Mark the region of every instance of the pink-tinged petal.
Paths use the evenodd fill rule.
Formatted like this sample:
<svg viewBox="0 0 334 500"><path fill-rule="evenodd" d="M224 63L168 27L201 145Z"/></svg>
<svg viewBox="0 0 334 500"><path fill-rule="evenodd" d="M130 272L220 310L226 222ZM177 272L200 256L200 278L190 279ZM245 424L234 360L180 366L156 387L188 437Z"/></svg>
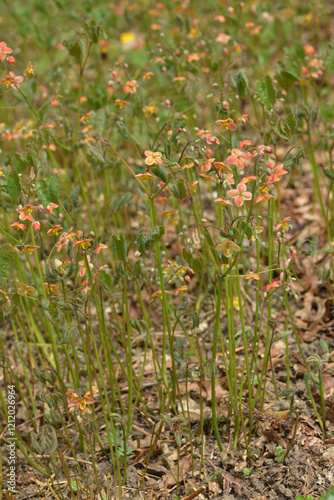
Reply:
<svg viewBox="0 0 334 500"><path fill-rule="evenodd" d="M244 202L243 197L239 196L238 196L234 198L234 202L237 207L241 207L242 206Z"/></svg>
<svg viewBox="0 0 334 500"><path fill-rule="evenodd" d="M148 165L150 165L154 164L154 160L153 157L148 157L145 159L145 163Z"/></svg>
<svg viewBox="0 0 334 500"><path fill-rule="evenodd" d="M247 200L250 200L252 197L252 193L248 192L244 192L246 193L243 193L243 198Z"/></svg>
<svg viewBox="0 0 334 500"><path fill-rule="evenodd" d="M77 402L70 402L72 403L68 403L68 408L69 408L73 407L77 405Z"/></svg>
<svg viewBox="0 0 334 500"><path fill-rule="evenodd" d="M241 183L240 182L237 186L237 190L240 194L240 192L244 192L247 191L247 186L245 184Z"/></svg>
<svg viewBox="0 0 334 500"><path fill-rule="evenodd" d="M233 198L237 196L239 196L239 191L235 189L230 190L228 191L228 195Z"/></svg>
<svg viewBox="0 0 334 500"><path fill-rule="evenodd" d="M249 146L247 145L252 145L253 147L254 143L252 141L248 140L243 140L245 141L241 141L239 144L240 149L245 149L245 147Z"/></svg>
<svg viewBox="0 0 334 500"><path fill-rule="evenodd" d="M235 165L237 161L237 158L234 156L232 155L228 157L226 161L227 163L231 165Z"/></svg>

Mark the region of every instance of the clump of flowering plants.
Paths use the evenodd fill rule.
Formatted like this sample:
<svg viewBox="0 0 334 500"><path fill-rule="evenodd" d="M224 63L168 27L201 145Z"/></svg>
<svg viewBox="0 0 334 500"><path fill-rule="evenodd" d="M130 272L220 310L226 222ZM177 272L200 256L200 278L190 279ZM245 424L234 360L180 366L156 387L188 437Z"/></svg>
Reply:
<svg viewBox="0 0 334 500"><path fill-rule="evenodd" d="M110 458L121 497L126 478L129 444L135 427L153 435L145 469L169 418L178 440L176 444L179 462L181 433L194 458L195 432L191 425L188 373L196 373L199 380L199 433L203 433L204 389L211 392L207 404L217 444L222 451L226 438L219 426L220 414L225 415L232 445L250 447L254 434L254 414L280 398L273 354L278 344L284 356L284 389L293 390L292 350L307 373L311 373L296 320L298 295L305 292L301 257L314 258L317 251L314 236L298 237L298 228L317 219L324 258L321 279L332 297L333 261L333 140L330 95L321 89L330 81L334 63L329 39L322 47L291 41L287 36L290 18L280 7L270 12L243 4L221 8L220 13L196 4L192 11L187 1L159 3L148 10L145 2L125 2L106 6L98 0L94 7L82 6L88 16L73 28L58 2L29 51L23 35L0 42L0 84L3 114L1 119L0 318L13 351L4 367L5 379L20 384L32 430L37 433L40 415L52 426L75 458L79 452L94 464L91 485L84 484L85 471L76 460L76 475L82 496L88 486L103 498L96 466L96 454ZM18 429L18 446L39 473L50 477L58 468L41 459ZM316 418L326 433L326 411L321 383L324 366L320 364L314 388L321 393L322 413ZM296 15L296 30L301 40L306 20ZM203 472L204 444L198 474ZM324 102L315 110L313 102ZM0 350L6 350L1 336ZM155 387L150 396L146 387Z"/></svg>

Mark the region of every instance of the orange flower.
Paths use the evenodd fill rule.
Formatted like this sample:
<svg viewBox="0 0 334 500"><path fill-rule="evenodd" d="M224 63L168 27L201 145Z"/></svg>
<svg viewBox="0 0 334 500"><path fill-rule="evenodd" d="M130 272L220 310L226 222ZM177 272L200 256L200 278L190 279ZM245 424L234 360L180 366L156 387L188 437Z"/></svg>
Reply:
<svg viewBox="0 0 334 500"><path fill-rule="evenodd" d="M31 286L29 286L23 283L19 283L18 285L18 289L17 293L20 295L27 295L34 296L35 294L35 289Z"/></svg>
<svg viewBox="0 0 334 500"><path fill-rule="evenodd" d="M4 60L7 56L8 55L12 53L14 51L10 48L9 48L5 42L0 42L0 60Z"/></svg>
<svg viewBox="0 0 334 500"><path fill-rule="evenodd" d="M225 208L228 205L233 206L233 204L230 200L226 200L222 198L217 198L213 201L216 203L220 204L221 206Z"/></svg>
<svg viewBox="0 0 334 500"><path fill-rule="evenodd" d="M90 391L86 391L85 395L84 396L80 398L78 394L74 392L67 392L66 394L68 397L68 407L70 412L72 412L77 408L83 416L86 413L92 414L92 410L89 408L87 408L87 405L93 404L95 403L94 399L91 398L91 394Z"/></svg>
<svg viewBox="0 0 334 500"><path fill-rule="evenodd" d="M243 169L245 165L245 161L249 158L249 155L246 153L234 148L231 152L232 153L226 160L229 165L236 165L237 168L242 169Z"/></svg>
<svg viewBox="0 0 334 500"><path fill-rule="evenodd" d="M97 254L102 250L108 248L108 246L104 244L100 244L95 250L95 254Z"/></svg>
<svg viewBox="0 0 334 500"><path fill-rule="evenodd" d="M91 245L91 239L87 238L88 239L80 240L76 241L73 246L76 248L84 248L82 249L89 248Z"/></svg>
<svg viewBox="0 0 334 500"><path fill-rule="evenodd" d="M30 78L30 76L34 75L34 71L36 67L37 66L33 66L32 62L30 61L25 71L24 72L25 77L28 79Z"/></svg>
<svg viewBox="0 0 334 500"><path fill-rule="evenodd" d="M119 99L116 99L115 102L115 106L119 107L121 109L124 107L128 106L128 101Z"/></svg>
<svg viewBox="0 0 334 500"><path fill-rule="evenodd" d="M237 126L231 118L227 118L229 119L219 120L215 122L215 123L222 127L223 129L228 130L235 131L237 130Z"/></svg>
<svg viewBox="0 0 334 500"><path fill-rule="evenodd" d="M252 273L245 276L246 281L247 280L251 280L249 279L256 280L260 280L260 276L257 274Z"/></svg>
<svg viewBox="0 0 334 500"><path fill-rule="evenodd" d="M22 223L14 222L16 223L12 223L11 226L12 227L16 228L19 232L19 230L23 230L27 229L25 225Z"/></svg>
<svg viewBox="0 0 334 500"><path fill-rule="evenodd" d="M123 89L123 92L126 93L130 93L132 94L137 92L138 84L136 81L132 80L133 81L128 81Z"/></svg>
<svg viewBox="0 0 334 500"><path fill-rule="evenodd" d="M291 220L291 217L287 216L289 217L282 218L284 219L274 227L274 232L278 232L280 229L283 233L284 232L290 229L292 226L289 224Z"/></svg>
<svg viewBox="0 0 334 500"><path fill-rule="evenodd" d="M249 200L253 197L251 193L247 191L247 186L243 183L239 183L236 189L233 189L228 191L228 195L234 199L234 202L237 207L243 206L244 200Z"/></svg>
<svg viewBox="0 0 334 500"><path fill-rule="evenodd" d="M34 251L40 248L39 246L33 245L25 245L22 251L24 253L29 253L31 255L33 251Z"/></svg>
<svg viewBox="0 0 334 500"><path fill-rule="evenodd" d="M61 225L56 225L54 226L46 232L48 233L46 234L53 234L58 235L59 232L63 229Z"/></svg>
<svg viewBox="0 0 334 500"><path fill-rule="evenodd" d="M265 288L265 292L267 293L271 290L275 290L274 289L279 287L281 285L281 281L277 280L279 281L274 281L271 283L267 284Z"/></svg>
<svg viewBox="0 0 334 500"><path fill-rule="evenodd" d="M161 164L163 163L162 157L162 153L160 152L153 152L148 150L144 152L147 158L145 160L146 165Z"/></svg>
<svg viewBox="0 0 334 500"><path fill-rule="evenodd" d="M20 214L19 217L20 220L29 220L34 223L34 219L31 214L32 214L32 212L41 208L40 206L34 206L30 204L28 204L23 207L20 207L15 210Z"/></svg>

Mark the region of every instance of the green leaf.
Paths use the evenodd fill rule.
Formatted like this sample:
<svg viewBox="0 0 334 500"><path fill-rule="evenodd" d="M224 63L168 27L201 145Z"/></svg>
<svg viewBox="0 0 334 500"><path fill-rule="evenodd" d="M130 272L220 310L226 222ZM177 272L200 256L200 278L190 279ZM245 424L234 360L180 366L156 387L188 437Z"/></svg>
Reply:
<svg viewBox="0 0 334 500"><path fill-rule="evenodd" d="M101 29L101 23L97 23L94 19L88 19L85 21L84 28L86 33L89 39L93 44L97 44L99 40L99 37Z"/></svg>
<svg viewBox="0 0 334 500"><path fill-rule="evenodd" d="M21 188L20 179L18 174L16 170L12 170L6 178L7 182L7 188L9 196L12 201L16 201L20 196L21 192Z"/></svg>
<svg viewBox="0 0 334 500"><path fill-rule="evenodd" d="M131 143L138 145L139 145L139 143L122 121L118 120L117 119L116 124L117 128L119 132L125 139Z"/></svg>
<svg viewBox="0 0 334 500"><path fill-rule="evenodd" d="M331 488L331 489L327 491L324 495L321 496L320 500L334 500L334 487Z"/></svg>
<svg viewBox="0 0 334 500"><path fill-rule="evenodd" d="M152 173L160 179L167 185L171 177L171 175L166 168L160 165L156 165L152 170Z"/></svg>
<svg viewBox="0 0 334 500"><path fill-rule="evenodd" d="M52 175L48 177L47 177L45 181L49 191L49 194L51 202L56 203L58 204L59 198L59 179L58 175Z"/></svg>
<svg viewBox="0 0 334 500"><path fill-rule="evenodd" d="M114 284L113 279L107 272L103 271L101 271L98 275L100 283L103 289L106 293L113 293L114 291Z"/></svg>
<svg viewBox="0 0 334 500"><path fill-rule="evenodd" d="M141 262L138 260L137 260L134 265L133 269L132 278L134 280L141 280L142 278L142 273Z"/></svg>
<svg viewBox="0 0 334 500"><path fill-rule="evenodd" d="M75 58L78 63L80 64L82 56L82 50L80 44L77 42L71 42L67 40L65 40L64 39L63 44L68 50L70 55Z"/></svg>
<svg viewBox="0 0 334 500"><path fill-rule="evenodd" d="M51 203L58 203L59 191L59 179L57 175L48 176L44 182L44 180L39 180L36 184L36 191L44 206L48 206Z"/></svg>
<svg viewBox="0 0 334 500"><path fill-rule="evenodd" d="M178 179L176 183L170 184L169 185L171 191L174 196L178 199L184 199L187 195L187 188L185 182L183 178L179 179Z"/></svg>
<svg viewBox="0 0 334 500"><path fill-rule="evenodd" d="M282 120L280 120L276 126L275 130L278 135L285 141L289 141L294 133L296 128L296 120L292 113L287 115L288 116L284 116Z"/></svg>
<svg viewBox="0 0 334 500"><path fill-rule="evenodd" d="M275 74L275 77L278 82L279 85L287 91L299 80L299 78L291 72L284 70L280 72Z"/></svg>
<svg viewBox="0 0 334 500"><path fill-rule="evenodd" d="M123 208L123 207L127 205L132 198L133 194L130 192L122 195L115 195L112 199L110 208L112 213L115 214Z"/></svg>
<svg viewBox="0 0 334 500"><path fill-rule="evenodd" d="M121 236L113 235L112 238L112 245L113 251L117 259L121 260L122 262L126 262L127 260L127 251L126 242L124 237L122 234Z"/></svg>
<svg viewBox="0 0 334 500"><path fill-rule="evenodd" d="M6 245L1 246L0 251L0 281L1 287L5 281L11 274L13 270L15 257L14 252L10 246L6 244Z"/></svg>
<svg viewBox="0 0 334 500"><path fill-rule="evenodd" d="M171 143L169 139L165 144L164 149L164 156L168 159L170 159L171 155Z"/></svg>
<svg viewBox="0 0 334 500"><path fill-rule="evenodd" d="M247 94L248 87L248 83L246 75L243 70L239 70L239 72L237 75L236 80L236 84L238 92L239 95L241 99L245 99Z"/></svg>
<svg viewBox="0 0 334 500"><path fill-rule="evenodd" d="M334 180L334 173L327 169L323 168L322 170L326 177L327 177L332 180Z"/></svg>
<svg viewBox="0 0 334 500"><path fill-rule="evenodd" d="M201 272L202 268L202 264L200 260L195 258L184 248L183 251L183 257L184 259L193 270L198 273Z"/></svg>
<svg viewBox="0 0 334 500"><path fill-rule="evenodd" d="M153 230L151 234L147 237L145 245L146 246L146 250L150 249L153 245L159 241L163 235L165 231L163 226L156 226Z"/></svg>
<svg viewBox="0 0 334 500"><path fill-rule="evenodd" d="M89 150L92 155L98 160L103 163L105 162L105 160L102 153L97 144L96 141L92 141L94 142L88 142L86 143Z"/></svg>
<svg viewBox="0 0 334 500"><path fill-rule="evenodd" d="M264 80L260 81L257 82L256 87L262 103L266 108L271 109L274 107L276 100L276 92L272 79L267 75Z"/></svg>
<svg viewBox="0 0 334 500"><path fill-rule="evenodd" d="M146 255L146 238L143 233L140 233L137 238L137 246L138 250L142 255Z"/></svg>

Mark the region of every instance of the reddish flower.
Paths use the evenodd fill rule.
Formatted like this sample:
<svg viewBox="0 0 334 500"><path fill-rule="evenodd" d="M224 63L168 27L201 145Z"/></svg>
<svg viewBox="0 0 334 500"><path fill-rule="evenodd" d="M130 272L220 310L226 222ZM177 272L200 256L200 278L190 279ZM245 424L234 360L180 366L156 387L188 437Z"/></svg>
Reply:
<svg viewBox="0 0 334 500"><path fill-rule="evenodd" d="M231 168L226 165L222 162L213 162L213 166L216 168L218 168L224 172L231 171Z"/></svg>
<svg viewBox="0 0 334 500"><path fill-rule="evenodd" d="M63 233L60 237L59 240L56 245L57 250L59 253L62 247L67 245L69 241L73 239L73 236L75 236L75 234L71 232L73 228L72 226L67 233Z"/></svg>
<svg viewBox="0 0 334 500"><path fill-rule="evenodd" d="M87 405L93 404L95 403L94 399L92 399L90 391L86 391L85 395L84 396L80 398L78 394L74 392L67 392L66 394L68 397L68 407L70 412L72 412L77 408L83 416L86 413L92 414L92 410L89 408L87 408Z"/></svg>
<svg viewBox="0 0 334 500"><path fill-rule="evenodd" d="M216 198L214 201L214 202L219 204L223 207L225 208L228 204L229 205L233 206L233 203L229 200L225 200L222 198Z"/></svg>
<svg viewBox="0 0 334 500"><path fill-rule="evenodd" d="M297 255L296 250L292 247L289 248L289 249L291 257L293 258L291 259L295 259Z"/></svg>
<svg viewBox="0 0 334 500"><path fill-rule="evenodd" d="M247 191L247 188L245 184L241 183L239 183L236 189L233 189L228 191L228 195L234 199L234 202L237 207L243 206L244 200L249 200L253 197L251 193Z"/></svg>
<svg viewBox="0 0 334 500"><path fill-rule="evenodd" d="M12 81L12 85L16 91L20 86L19 84L24 80L22 76L16 76L14 72L9 72L9 76L11 77Z"/></svg>
<svg viewBox="0 0 334 500"><path fill-rule="evenodd" d="M252 141L248 140L243 140L245 141L241 141L239 144L240 149L244 149L248 146L254 146L254 143Z"/></svg>
<svg viewBox="0 0 334 500"><path fill-rule="evenodd" d="M33 222L32 226L35 231L39 230L40 228L40 223L38 221L34 221L36 222Z"/></svg>
<svg viewBox="0 0 334 500"><path fill-rule="evenodd" d="M59 294L59 289L57 285L50 283L51 284L47 283L44 283L44 286L47 291L51 290L49 291Z"/></svg>
<svg viewBox="0 0 334 500"><path fill-rule="evenodd" d="M53 234L58 235L59 232L63 229L61 225L56 225L54 226L46 232L48 233L46 234Z"/></svg>
<svg viewBox="0 0 334 500"><path fill-rule="evenodd" d="M35 294L35 289L31 286L29 286L23 283L19 283L17 293L20 295L27 295L34 296Z"/></svg>
<svg viewBox="0 0 334 500"><path fill-rule="evenodd" d="M292 227L289 223L291 221L291 217L284 217L282 221L274 226L274 232L278 232L280 229L283 233L284 232L288 230Z"/></svg>
<svg viewBox="0 0 334 500"><path fill-rule="evenodd" d="M108 246L104 244L100 244L95 250L95 254L97 254L102 250L108 248Z"/></svg>
<svg viewBox="0 0 334 500"><path fill-rule="evenodd" d="M205 179L204 180L208 182L211 181L217 182L215 178L206 174L200 174L201 177Z"/></svg>
<svg viewBox="0 0 334 500"><path fill-rule="evenodd" d="M12 223L11 226L12 227L16 228L19 232L19 230L24 230L28 228L22 223L14 222L16 223Z"/></svg>
<svg viewBox="0 0 334 500"><path fill-rule="evenodd" d="M249 279L256 280L260 280L260 276L257 274L251 273L245 276L246 281L247 280L251 280Z"/></svg>
<svg viewBox="0 0 334 500"><path fill-rule="evenodd" d="M58 208L58 205L54 203L50 203L47 207L47 212L51 214L52 214L53 209Z"/></svg>
<svg viewBox="0 0 334 500"><path fill-rule="evenodd" d="M20 220L25 220L27 219L31 221L32 222L34 222L34 219L31 214L32 214L33 211L40 209L40 206L34 206L30 204L28 204L23 207L19 207L19 208L15 210L20 214L19 217Z"/></svg>
<svg viewBox="0 0 334 500"><path fill-rule="evenodd" d="M202 172L207 172L211 170L212 164L214 162L215 158L210 158L204 163L200 170Z"/></svg>
<svg viewBox="0 0 334 500"><path fill-rule="evenodd" d="M236 165L237 168L243 169L245 165L245 161L250 157L247 153L243 152L238 149L232 149L231 153L233 153L226 159L227 163L231 165Z"/></svg>
<svg viewBox="0 0 334 500"><path fill-rule="evenodd" d="M187 285L185 285L181 286L182 287L176 289L175 294L176 295L178 295L180 293L185 293L183 292L187 291L188 287L187 289Z"/></svg>
<svg viewBox="0 0 334 500"><path fill-rule="evenodd" d="M7 56L8 55L12 53L14 51L10 48L9 48L5 42L0 42L0 60L4 60Z"/></svg>
<svg viewBox="0 0 334 500"><path fill-rule="evenodd" d="M2 79L1 78L0 82L4 84L6 88L8 88L13 87L16 91L18 87L19 89L19 84L23 81L23 77L19 76L16 76L15 73L11 72L7 75Z"/></svg>
<svg viewBox="0 0 334 500"><path fill-rule="evenodd" d="M146 173L136 174L135 177L141 180L155 179L155 177L149 172L144 172Z"/></svg>
<svg viewBox="0 0 334 500"><path fill-rule="evenodd" d="M90 243L92 240L88 238L87 239L81 240L76 241L73 246L76 248L81 248L85 249L90 247L91 245L91 243Z"/></svg>
<svg viewBox="0 0 334 500"><path fill-rule="evenodd" d="M11 65L13 65L11 66L15 65L16 61L14 57L10 56L7 58L7 62Z"/></svg>
<svg viewBox="0 0 334 500"><path fill-rule="evenodd" d="M277 280L279 281L274 281L271 283L267 284L265 288L265 292L267 293L271 290L275 290L274 289L279 287L281 285L281 281Z"/></svg>
<svg viewBox="0 0 334 500"><path fill-rule="evenodd" d="M87 270L85 261L83 260L82 260L78 262L78 264L80 269L79 273L81 277L85 276ZM94 266L93 265L90 261L90 256L87 256L87 258L90 270L91 268L92 270Z"/></svg>
<svg viewBox="0 0 334 500"><path fill-rule="evenodd" d="M25 245L22 251L24 253L29 253L31 255L33 251L37 250L37 249L41 247L34 245Z"/></svg>
<svg viewBox="0 0 334 500"><path fill-rule="evenodd" d="M226 44L230 41L231 37L231 36L224 33L222 33L218 35L215 40L218 42L225 44Z"/></svg>
<svg viewBox="0 0 334 500"><path fill-rule="evenodd" d="M215 122L224 129L227 130L235 131L237 130L237 126L231 118L227 118L229 119L219 120Z"/></svg>
<svg viewBox="0 0 334 500"><path fill-rule="evenodd" d="M283 164L280 164L278 165L272 169L272 174L269 176L268 177L267 181L268 183L272 183L276 182L280 180L282 176L288 174L288 171L283 169Z"/></svg>
<svg viewBox="0 0 334 500"><path fill-rule="evenodd" d="M34 71L36 67L37 66L33 66L32 62L30 61L27 66L27 67L24 72L25 77L28 79L30 78L30 76L34 75Z"/></svg>
<svg viewBox="0 0 334 500"><path fill-rule="evenodd" d="M138 87L138 83L136 81L132 80L133 81L128 81L123 89L123 92L126 93L132 93L130 94L136 93Z"/></svg>
<svg viewBox="0 0 334 500"><path fill-rule="evenodd" d="M254 202L254 206L255 205L259 203L263 203L267 201L269 199L273 197L274 196L268 193L265 194L256 198Z"/></svg>
<svg viewBox="0 0 334 500"><path fill-rule="evenodd" d="M143 76L143 80L150 79L151 76L154 76L154 73L152 72L146 72Z"/></svg>
<svg viewBox="0 0 334 500"><path fill-rule="evenodd" d="M240 180L240 184L241 183L247 184L258 178L257 176L250 176L246 177L244 177Z"/></svg>

